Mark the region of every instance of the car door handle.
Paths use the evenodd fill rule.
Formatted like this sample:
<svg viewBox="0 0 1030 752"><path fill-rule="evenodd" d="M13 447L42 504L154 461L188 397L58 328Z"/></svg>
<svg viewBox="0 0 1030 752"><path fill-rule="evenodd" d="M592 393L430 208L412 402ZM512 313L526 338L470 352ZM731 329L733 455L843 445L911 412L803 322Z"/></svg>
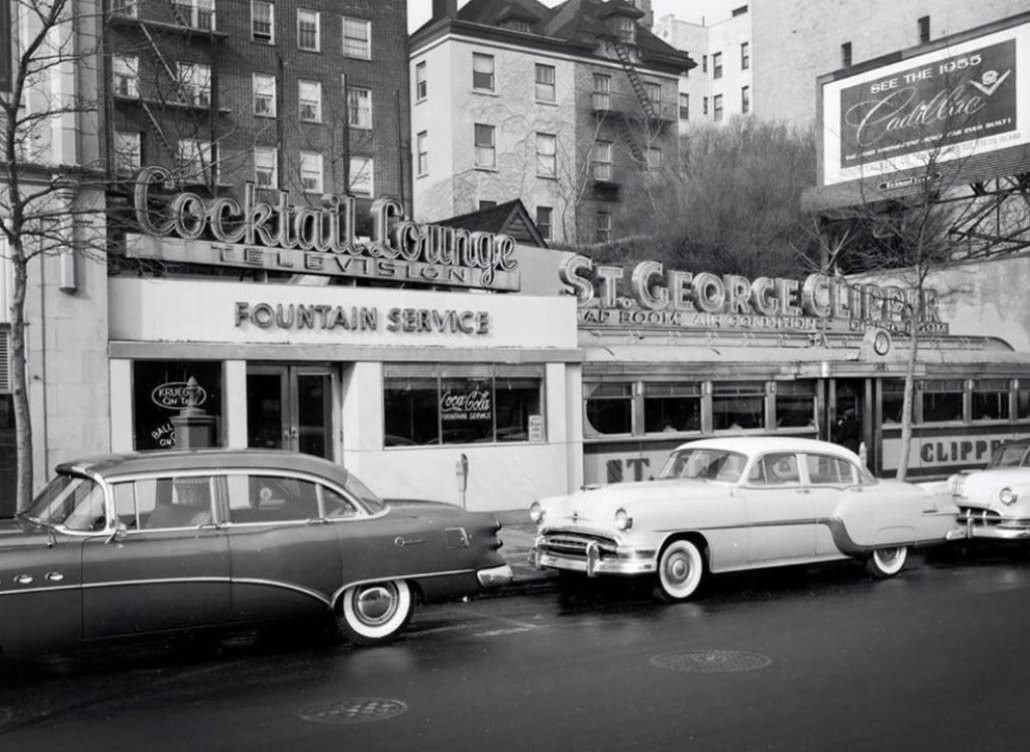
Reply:
<svg viewBox="0 0 1030 752"><path fill-rule="evenodd" d="M18 584L25 585L33 583L33 576L26 574L20 574L13 577L14 581Z"/></svg>
<svg viewBox="0 0 1030 752"><path fill-rule="evenodd" d="M797 493L802 494L808 494L810 493L810 489L806 488L799 488L798 490L797 488Z"/></svg>
<svg viewBox="0 0 1030 752"><path fill-rule="evenodd" d="M52 582L60 582L64 579L64 575L60 572L54 571L45 573L45 580Z"/></svg>

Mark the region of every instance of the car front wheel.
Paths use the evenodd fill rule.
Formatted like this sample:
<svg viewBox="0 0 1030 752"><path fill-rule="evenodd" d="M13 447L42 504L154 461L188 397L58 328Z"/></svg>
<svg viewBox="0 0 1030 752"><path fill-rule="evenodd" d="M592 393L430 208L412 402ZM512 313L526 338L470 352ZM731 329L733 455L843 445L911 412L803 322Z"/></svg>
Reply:
<svg viewBox="0 0 1030 752"><path fill-rule="evenodd" d="M336 620L338 635L360 645L373 645L391 640L410 621L414 606L411 589L405 581L385 581L352 586L343 592Z"/></svg>
<svg viewBox="0 0 1030 752"><path fill-rule="evenodd" d="M903 567L907 559L908 548L904 545L895 547L876 549L867 561L867 569L874 577L881 578L891 577L899 573Z"/></svg>
<svg viewBox="0 0 1030 752"><path fill-rule="evenodd" d="M657 596L663 600L672 602L685 600L695 593L700 585L704 571L703 557L697 545L687 540L676 540L664 548L659 559Z"/></svg>

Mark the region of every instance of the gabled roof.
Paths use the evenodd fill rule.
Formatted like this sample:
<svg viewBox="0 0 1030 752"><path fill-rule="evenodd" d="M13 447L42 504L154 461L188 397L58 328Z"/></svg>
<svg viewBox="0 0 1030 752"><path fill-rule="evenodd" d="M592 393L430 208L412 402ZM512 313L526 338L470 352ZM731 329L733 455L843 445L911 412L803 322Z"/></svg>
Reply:
<svg viewBox="0 0 1030 752"><path fill-rule="evenodd" d="M477 231L508 234L521 244L529 244L544 248L549 246L520 199L514 200L448 219L432 222L436 225L465 229L473 232Z"/></svg>

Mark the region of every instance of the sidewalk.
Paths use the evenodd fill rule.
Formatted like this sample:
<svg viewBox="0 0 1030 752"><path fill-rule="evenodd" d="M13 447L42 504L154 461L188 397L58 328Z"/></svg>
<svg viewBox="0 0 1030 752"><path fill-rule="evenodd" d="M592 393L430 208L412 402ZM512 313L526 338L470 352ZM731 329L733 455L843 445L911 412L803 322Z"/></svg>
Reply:
<svg viewBox="0 0 1030 752"><path fill-rule="evenodd" d="M539 570L529 565L528 558L536 533L536 524L530 521L527 510L523 510L501 511L495 513L502 526L499 536L503 544L500 550L501 554L512 568L514 576L511 585L501 589L498 594L516 594L528 590L553 587L557 572Z"/></svg>

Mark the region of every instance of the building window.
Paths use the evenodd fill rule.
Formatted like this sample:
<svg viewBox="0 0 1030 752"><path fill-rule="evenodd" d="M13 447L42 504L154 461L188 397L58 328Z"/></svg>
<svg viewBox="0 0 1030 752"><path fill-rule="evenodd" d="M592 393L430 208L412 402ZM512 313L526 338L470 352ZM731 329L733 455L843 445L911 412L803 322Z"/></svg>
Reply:
<svg viewBox="0 0 1030 752"><path fill-rule="evenodd" d="M1021 420L1026 418L1030 418L1030 385L1021 380L1016 382L1015 397L1016 395L1016 417Z"/></svg>
<svg viewBox="0 0 1030 752"><path fill-rule="evenodd" d="M765 427L765 383L757 382L717 382L712 384L712 408L713 430L735 430Z"/></svg>
<svg viewBox="0 0 1030 752"><path fill-rule="evenodd" d="M321 154L316 152L300 151L300 172L302 188L305 193L323 194L323 159Z"/></svg>
<svg viewBox="0 0 1030 752"><path fill-rule="evenodd" d="M192 392L190 401L200 402L196 406L216 420L212 434L216 445L220 444L222 412L222 363L217 361L136 360L132 365L133 450L171 449L175 447L175 428L170 421L187 405L185 389L179 390L192 380L200 388ZM163 395L160 399L154 399L157 394ZM175 389L170 394L169 387Z"/></svg>
<svg viewBox="0 0 1030 752"><path fill-rule="evenodd" d="M713 120L716 122L721 122L723 114L723 98L721 94L713 95Z"/></svg>
<svg viewBox="0 0 1030 752"><path fill-rule="evenodd" d="M211 107L211 68L206 65L186 63L177 63L177 72L180 95L186 103L201 107Z"/></svg>
<svg viewBox="0 0 1030 752"><path fill-rule="evenodd" d="M662 165L662 152L660 148L654 147L647 147L646 154L646 166L649 171L657 171L661 169Z"/></svg>
<svg viewBox="0 0 1030 752"><path fill-rule="evenodd" d="M600 111L607 111L611 109L611 90L612 78L608 75L595 73L593 76L593 109Z"/></svg>
<svg viewBox="0 0 1030 752"><path fill-rule="evenodd" d="M796 428L807 427L815 429L816 425L815 396L815 382L802 380L791 382L776 382L775 408L776 412L776 428Z"/></svg>
<svg viewBox="0 0 1030 752"><path fill-rule="evenodd" d="M930 22L930 16L923 16L918 19L918 39L920 44L929 42L931 37Z"/></svg>
<svg viewBox="0 0 1030 752"><path fill-rule="evenodd" d="M922 383L922 423L936 422L959 421L963 420L963 382L959 380L929 380Z"/></svg>
<svg viewBox="0 0 1030 752"><path fill-rule="evenodd" d="M474 127L475 163L475 167L492 169L496 167L495 151L495 130L494 126L476 123Z"/></svg>
<svg viewBox="0 0 1030 752"><path fill-rule="evenodd" d="M644 419L644 433L697 431L701 430L701 386L696 383L658 383L644 382L643 387Z"/></svg>
<svg viewBox="0 0 1030 752"><path fill-rule="evenodd" d="M370 60L371 56L371 21L344 16L342 20L343 36L343 55L347 57Z"/></svg>
<svg viewBox="0 0 1030 752"><path fill-rule="evenodd" d="M116 131L114 135L114 147L115 167L118 173L133 173L141 168L142 156L141 134L137 132Z"/></svg>
<svg viewBox="0 0 1030 752"><path fill-rule="evenodd" d="M137 0L112 0L111 5L111 12L116 14L134 17L138 17L138 4Z"/></svg>
<svg viewBox="0 0 1030 752"><path fill-rule="evenodd" d="M494 60L493 56L479 53L473 53L473 89L477 90L494 92Z"/></svg>
<svg viewBox="0 0 1030 752"><path fill-rule="evenodd" d="M177 146L176 162L181 181L185 183L199 183L210 184L214 176L213 153L212 144L208 141L193 139L179 139Z"/></svg>
<svg viewBox="0 0 1030 752"><path fill-rule="evenodd" d="M703 115L707 116L709 113L709 98L705 95L702 100L703 108Z"/></svg>
<svg viewBox="0 0 1030 752"><path fill-rule="evenodd" d="M371 197L374 193L374 161L372 157L355 156L350 158L349 191L352 195Z"/></svg>
<svg viewBox="0 0 1030 752"><path fill-rule="evenodd" d="M595 221L595 241L598 243L607 243L611 241L612 237L612 218L610 213L600 209L596 214Z"/></svg>
<svg viewBox="0 0 1030 752"><path fill-rule="evenodd" d="M175 5L178 20L189 27L206 31L215 30L215 0L180 0L176 0Z"/></svg>
<svg viewBox="0 0 1030 752"><path fill-rule="evenodd" d="M552 207L538 206L536 210L536 224L542 236L546 240L550 240L552 236L552 223L553 211Z"/></svg>
<svg viewBox="0 0 1030 752"><path fill-rule="evenodd" d="M593 154L593 167L592 165L594 179L600 181L610 181L612 178L612 158L613 144L609 141L598 141L594 143Z"/></svg>
<svg viewBox="0 0 1030 752"><path fill-rule="evenodd" d="M426 62L418 62L415 67L416 95L416 101L424 101L427 97Z"/></svg>
<svg viewBox="0 0 1030 752"><path fill-rule="evenodd" d="M134 56L128 56L114 55L112 61L114 88L115 94L122 97L139 98L138 82L138 58Z"/></svg>
<svg viewBox="0 0 1030 752"><path fill-rule="evenodd" d="M372 90L358 87L351 87L347 89L348 111L348 122L351 127L362 129L372 129Z"/></svg>
<svg viewBox="0 0 1030 752"><path fill-rule="evenodd" d="M322 97L321 84L318 82L302 81L299 81L299 109L300 119L305 122L312 122L317 123L321 122L321 109Z"/></svg>
<svg viewBox="0 0 1030 752"><path fill-rule="evenodd" d="M492 208L497 206L497 201L491 200L480 200L478 203L478 210L482 211L483 210Z"/></svg>
<svg viewBox="0 0 1030 752"><path fill-rule="evenodd" d="M311 10L297 9L297 24L298 46L300 50L320 52L320 12Z"/></svg>
<svg viewBox="0 0 1030 752"><path fill-rule="evenodd" d="M679 93L679 118L684 121L689 121L689 93Z"/></svg>
<svg viewBox="0 0 1030 752"><path fill-rule="evenodd" d="M273 147L254 147L255 184L258 188L273 189L278 187L277 166L277 149Z"/></svg>
<svg viewBox="0 0 1030 752"><path fill-rule="evenodd" d="M904 381L898 380L886 380L882 380L881 407L882 422L884 425L891 424L898 424L902 423L904 395Z"/></svg>
<svg viewBox="0 0 1030 752"><path fill-rule="evenodd" d="M643 82L644 90L647 97L655 108L661 108L661 88L660 84L652 82Z"/></svg>
<svg viewBox="0 0 1030 752"><path fill-rule="evenodd" d="M521 32L529 33L532 29L531 25L528 21L520 19L507 19L501 23L501 27L510 30Z"/></svg>
<svg viewBox="0 0 1030 752"><path fill-rule="evenodd" d="M722 52L718 52L712 54L713 79L721 79L723 70L722 63Z"/></svg>
<svg viewBox="0 0 1030 752"><path fill-rule="evenodd" d="M748 70L750 67L750 57L749 42L742 42L740 45L740 62L741 70Z"/></svg>
<svg viewBox="0 0 1030 752"><path fill-rule="evenodd" d="M536 133L536 153L537 175L539 177L552 178L556 177L556 138L554 134Z"/></svg>
<svg viewBox="0 0 1030 752"><path fill-rule="evenodd" d="M633 415L632 383L603 383L599 384L583 384L585 417L584 433L591 436L604 435L632 434L633 430L632 413Z"/></svg>
<svg viewBox="0 0 1030 752"><path fill-rule="evenodd" d="M274 44L274 3L258 0L252 0L251 7L252 40L258 42L269 44Z"/></svg>
<svg viewBox="0 0 1030 752"><path fill-rule="evenodd" d="M851 42L846 42L841 45L841 66L845 68L852 66L852 47Z"/></svg>
<svg viewBox="0 0 1030 752"><path fill-rule="evenodd" d="M1000 420L1007 420L1010 414L1009 399L1009 382L1004 379L980 379L973 383L971 403L971 416L973 421Z"/></svg>
<svg viewBox="0 0 1030 752"><path fill-rule="evenodd" d="M427 131L422 131L417 134L416 141L417 154L416 169L417 175L422 176L428 174L428 135Z"/></svg>
<svg viewBox="0 0 1030 752"><path fill-rule="evenodd" d="M555 67L549 65L535 64L535 97L539 101L552 103L556 101L555 74Z"/></svg>
<svg viewBox="0 0 1030 752"><path fill-rule="evenodd" d="M741 110L743 114L748 114L750 111L750 86L744 86L741 90Z"/></svg>
<svg viewBox="0 0 1030 752"><path fill-rule="evenodd" d="M707 74L708 68L708 58L707 54L702 54L702 72Z"/></svg>
<svg viewBox="0 0 1030 752"><path fill-rule="evenodd" d="M384 442L387 447L418 445L540 441L545 440L543 405L543 366L484 365L387 364L384 368Z"/></svg>
<svg viewBox="0 0 1030 752"><path fill-rule="evenodd" d="M253 79L254 115L262 117L275 117L277 112L276 101L276 76L260 74L253 74Z"/></svg>
<svg viewBox="0 0 1030 752"><path fill-rule="evenodd" d="M615 20L616 34L619 41L624 44L633 45L636 43L636 24L634 19L624 16L616 16Z"/></svg>

